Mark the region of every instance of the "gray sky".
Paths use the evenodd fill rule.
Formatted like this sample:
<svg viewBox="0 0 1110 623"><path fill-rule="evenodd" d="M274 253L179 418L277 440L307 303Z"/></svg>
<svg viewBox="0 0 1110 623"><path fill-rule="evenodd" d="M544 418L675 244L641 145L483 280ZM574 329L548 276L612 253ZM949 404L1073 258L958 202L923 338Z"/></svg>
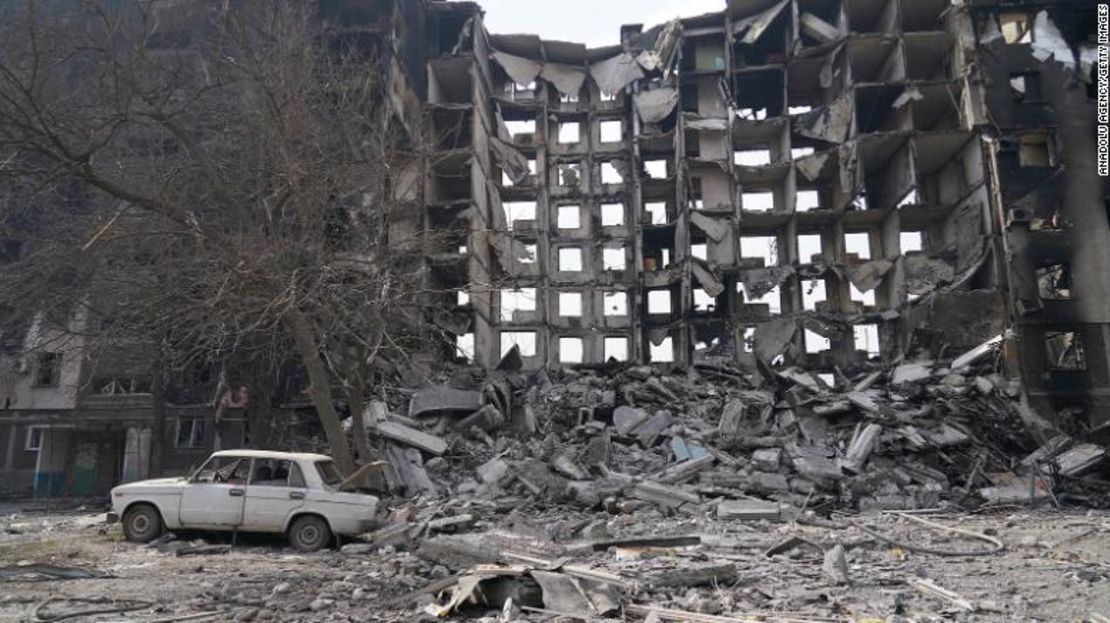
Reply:
<svg viewBox="0 0 1110 623"><path fill-rule="evenodd" d="M648 28L678 16L685 17L723 10L726 0L477 0L485 10L485 23L488 30L495 34L512 34L525 33L536 34L545 39L580 42L593 47L618 44L621 24L642 22Z"/></svg>

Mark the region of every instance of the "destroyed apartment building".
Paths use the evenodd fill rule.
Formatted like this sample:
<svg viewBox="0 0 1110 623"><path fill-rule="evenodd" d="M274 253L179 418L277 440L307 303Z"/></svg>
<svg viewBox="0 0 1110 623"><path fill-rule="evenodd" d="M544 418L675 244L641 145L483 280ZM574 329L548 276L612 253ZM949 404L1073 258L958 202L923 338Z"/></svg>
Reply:
<svg viewBox="0 0 1110 623"><path fill-rule="evenodd" d="M865 390L880 371L910 360L937 362L935 369L901 368L907 383L1001 352L1001 377L1020 387L1020 408L1078 436L1110 423L1110 232L1106 186L1094 171L1094 2L1006 2L983 0L727 0L718 12L656 24L627 24L601 49L529 35L488 33L479 3L429 0L330 0L320 3L320 21L336 35L374 42L387 82L385 97L399 120L422 135L425 156L406 200L415 205L410 218L388 223L400 236L424 233L429 319L452 337L424 360L453 356L484 370L620 370L728 370L751 379L793 377L810 392ZM149 452L153 401L146 384L123 391L91 389L79 339L63 354L28 335L24 351L0 375L0 474L29 486L71 472L75 461L92 473L146 474L133 464ZM183 469L213 447L212 409L170 404L166 449L183 451L169 466ZM46 439L96 427L98 414L116 422L97 462L68 445L48 454ZM851 403L862 409L878 408L856 393ZM132 419L111 416L125 402ZM246 440L238 428L224 448Z"/></svg>

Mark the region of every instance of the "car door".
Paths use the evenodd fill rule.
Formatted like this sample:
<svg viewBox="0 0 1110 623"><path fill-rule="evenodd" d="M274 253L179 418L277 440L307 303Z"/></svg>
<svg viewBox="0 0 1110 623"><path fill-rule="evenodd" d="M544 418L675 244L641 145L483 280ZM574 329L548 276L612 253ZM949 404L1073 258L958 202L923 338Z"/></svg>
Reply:
<svg viewBox="0 0 1110 623"><path fill-rule="evenodd" d="M284 530L286 519L297 509L305 504L306 484L303 476L296 462L291 460L256 459L251 481L247 489L242 528L246 530L265 532L280 532Z"/></svg>
<svg viewBox="0 0 1110 623"><path fill-rule="evenodd" d="M246 457L221 456L212 458L183 489L179 513L181 523L184 528L231 529L241 526L244 509L248 477L250 473L251 459Z"/></svg>

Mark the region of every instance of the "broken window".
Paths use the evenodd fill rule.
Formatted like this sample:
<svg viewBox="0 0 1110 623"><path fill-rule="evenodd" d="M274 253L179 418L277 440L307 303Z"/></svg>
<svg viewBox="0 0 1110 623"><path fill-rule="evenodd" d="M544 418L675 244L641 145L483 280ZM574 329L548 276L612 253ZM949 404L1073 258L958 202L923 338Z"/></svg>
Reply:
<svg viewBox="0 0 1110 623"><path fill-rule="evenodd" d="M658 346L649 342L649 362L668 363L674 361L674 356L673 339L670 337L665 337Z"/></svg>
<svg viewBox="0 0 1110 623"><path fill-rule="evenodd" d="M805 351L808 354L814 354L829 350L831 347L831 343L829 339L809 329L805 329L803 338Z"/></svg>
<svg viewBox="0 0 1110 623"><path fill-rule="evenodd" d="M819 193L817 190L798 190L796 197L796 211L803 212L821 209Z"/></svg>
<svg viewBox="0 0 1110 623"><path fill-rule="evenodd" d="M1046 332L1044 337L1045 343L1046 363L1048 368L1054 370L1086 370L1087 368L1084 348L1078 334L1074 332Z"/></svg>
<svg viewBox="0 0 1110 623"><path fill-rule="evenodd" d="M568 205L557 207L557 229L577 229L581 227L580 219L581 207L577 205Z"/></svg>
<svg viewBox="0 0 1110 623"><path fill-rule="evenodd" d="M55 353L46 352L38 354L35 375L35 386L43 387L50 386L55 386L59 385L62 360L62 353Z"/></svg>
<svg viewBox="0 0 1110 623"><path fill-rule="evenodd" d="M649 214L650 218L650 223L653 225L659 225L666 224L668 221L665 202L650 202L645 204L644 208L645 212Z"/></svg>
<svg viewBox="0 0 1110 623"><path fill-rule="evenodd" d="M601 219L602 226L620 226L624 225L624 205L621 203L605 203L600 205Z"/></svg>
<svg viewBox="0 0 1110 623"><path fill-rule="evenodd" d="M559 359L561 363L574 364L578 364L583 363L584 357L584 347L582 338L566 337L559 338Z"/></svg>
<svg viewBox="0 0 1110 623"><path fill-rule="evenodd" d="M916 187L908 191L897 204L898 209L906 206L921 205L922 203L920 193Z"/></svg>
<svg viewBox="0 0 1110 623"><path fill-rule="evenodd" d="M580 169L578 165L568 164L561 164L557 166L558 185L564 187L577 187L580 182Z"/></svg>
<svg viewBox="0 0 1110 623"><path fill-rule="evenodd" d="M707 312L713 312L716 308L716 299L701 288L697 288L693 290L694 308L696 311Z"/></svg>
<svg viewBox="0 0 1110 623"><path fill-rule="evenodd" d="M504 202L503 207L508 230L513 230L516 221L534 220L536 217L536 201L516 201L514 202Z"/></svg>
<svg viewBox="0 0 1110 623"><path fill-rule="evenodd" d="M869 290L865 292L862 292L857 289L854 284L850 284L850 299L860 303L867 307L874 307L876 299L874 290Z"/></svg>
<svg viewBox="0 0 1110 623"><path fill-rule="evenodd" d="M563 317L581 317L582 313L582 294L579 292L563 292L559 294L559 315Z"/></svg>
<svg viewBox="0 0 1110 623"><path fill-rule="evenodd" d="M764 262L764 267L776 266L778 262L777 239L772 236L741 236L741 258L762 258Z"/></svg>
<svg viewBox="0 0 1110 623"><path fill-rule="evenodd" d="M528 169L530 177L529 180L525 180L522 184L526 184L529 183L536 173L536 164L534 159L528 159ZM502 186L511 187L516 185L506 171L502 170Z"/></svg>
<svg viewBox="0 0 1110 623"><path fill-rule="evenodd" d="M522 357L534 357L536 354L536 333L528 331L526 332L503 332L500 333L500 356L503 357L516 345L519 349Z"/></svg>
<svg viewBox="0 0 1110 623"><path fill-rule="evenodd" d="M603 294L604 315L608 317L628 316L628 294L625 292L607 292Z"/></svg>
<svg viewBox="0 0 1110 623"><path fill-rule="evenodd" d="M752 297L747 291L742 283L737 283L737 292L741 293L746 304L764 304L768 305L768 310L770 314L781 314L782 312L780 287L777 285L757 298Z"/></svg>
<svg viewBox="0 0 1110 623"><path fill-rule="evenodd" d="M1052 160L1049 137L1045 131L1023 133L1019 138L1019 161L1021 167L1052 167Z"/></svg>
<svg viewBox="0 0 1110 623"><path fill-rule="evenodd" d="M879 357L881 353L879 338L879 329L877 324L860 324L853 326L853 333L855 350L866 352L868 359L874 359Z"/></svg>
<svg viewBox="0 0 1110 623"><path fill-rule="evenodd" d="M456 356L461 357L468 362L474 360L475 348L475 337L474 333L467 333L455 338L455 346Z"/></svg>
<svg viewBox="0 0 1110 623"><path fill-rule="evenodd" d="M774 196L774 192L765 191L760 192L748 192L742 193L742 209L746 211L755 212L766 212L773 211L775 207Z"/></svg>
<svg viewBox="0 0 1110 623"><path fill-rule="evenodd" d="M772 164L770 149L750 149L748 150L739 150L734 153L734 164L741 166L763 166Z"/></svg>
<svg viewBox="0 0 1110 623"><path fill-rule="evenodd" d="M671 298L671 294L670 290L650 290L648 293L648 313L654 315L665 315L672 313Z"/></svg>
<svg viewBox="0 0 1110 623"><path fill-rule="evenodd" d="M803 307L806 310L813 311L817 309L817 304L827 300L826 289L826 285L824 279L817 279L815 280L805 280L801 282L802 287Z"/></svg>
<svg viewBox="0 0 1110 623"><path fill-rule="evenodd" d="M667 161L663 159L656 159L644 161L643 166L649 178L656 179L667 179Z"/></svg>
<svg viewBox="0 0 1110 623"><path fill-rule="evenodd" d="M500 316L501 322L513 322L515 311L530 312L536 311L536 288L522 288L513 290L511 289L501 290Z"/></svg>
<svg viewBox="0 0 1110 623"><path fill-rule="evenodd" d="M458 290L456 294L456 305L461 306L468 304L470 301L469 293L465 290Z"/></svg>
<svg viewBox="0 0 1110 623"><path fill-rule="evenodd" d="M201 417L178 417L176 425L175 448L200 448L204 447L205 435L205 418Z"/></svg>
<svg viewBox="0 0 1110 623"><path fill-rule="evenodd" d="M533 118L529 120L506 120L505 125L513 139L517 140L523 137L530 137L535 135L536 122Z"/></svg>
<svg viewBox="0 0 1110 623"><path fill-rule="evenodd" d="M571 93L560 93L559 96L560 101L564 103L575 103L579 101L579 95L576 91Z"/></svg>
<svg viewBox="0 0 1110 623"><path fill-rule="evenodd" d="M755 335L755 327L747 327L742 330L741 345L741 351L749 353L754 351Z"/></svg>
<svg viewBox="0 0 1110 623"><path fill-rule="evenodd" d="M805 234L797 236L798 251L799 261L804 264L821 261L822 249L822 240L820 234ZM815 260L813 256L818 256Z"/></svg>
<svg viewBox="0 0 1110 623"><path fill-rule="evenodd" d="M707 243L697 243L691 245L691 256L700 260L707 261L708 257L708 247Z"/></svg>
<svg viewBox="0 0 1110 623"><path fill-rule="evenodd" d="M580 124L577 122L565 122L559 124L557 138L559 144L574 144L579 142L580 138Z"/></svg>
<svg viewBox="0 0 1110 623"><path fill-rule="evenodd" d="M627 337L606 337L603 342L604 356L606 360L627 361L629 357L629 341Z"/></svg>
<svg viewBox="0 0 1110 623"><path fill-rule="evenodd" d="M601 121L599 125L600 135L600 141L603 143L620 143L623 139L623 123L619 120L609 120L605 121Z"/></svg>
<svg viewBox="0 0 1110 623"><path fill-rule="evenodd" d="M871 259L870 237L869 233L846 233L844 237L845 247L846 254L855 254L860 260L867 260Z"/></svg>
<svg viewBox="0 0 1110 623"><path fill-rule="evenodd" d="M36 452L42 449L43 438L45 428L40 426L31 426L27 428L25 441L24 450L30 452Z"/></svg>
<svg viewBox="0 0 1110 623"><path fill-rule="evenodd" d="M901 252L905 253L923 250L923 233L920 231L901 231L899 240Z"/></svg>
<svg viewBox="0 0 1110 623"><path fill-rule="evenodd" d="M795 115L801 115L812 111L812 106L808 105L796 105L794 106L788 106L788 114L792 116Z"/></svg>
<svg viewBox="0 0 1110 623"><path fill-rule="evenodd" d="M558 250L558 262L559 270L563 272L579 272L583 270L582 249L577 247L563 247Z"/></svg>
<svg viewBox="0 0 1110 623"><path fill-rule="evenodd" d="M524 252L518 260L521 264L534 264L537 258L538 248L536 244L524 244Z"/></svg>
<svg viewBox="0 0 1110 623"><path fill-rule="evenodd" d="M791 147L791 159L797 159L802 158L813 154L815 150L813 147Z"/></svg>
<svg viewBox="0 0 1110 623"><path fill-rule="evenodd" d="M600 169L602 184L623 184L623 178L614 164L610 162L602 162Z"/></svg>
<svg viewBox="0 0 1110 623"><path fill-rule="evenodd" d="M1040 297L1049 300L1065 300L1071 298L1070 273L1069 265L1065 263L1041 266L1036 269L1036 274Z"/></svg>
<svg viewBox="0 0 1110 623"><path fill-rule="evenodd" d="M603 249L603 270L625 270L625 252L624 247L611 247Z"/></svg>

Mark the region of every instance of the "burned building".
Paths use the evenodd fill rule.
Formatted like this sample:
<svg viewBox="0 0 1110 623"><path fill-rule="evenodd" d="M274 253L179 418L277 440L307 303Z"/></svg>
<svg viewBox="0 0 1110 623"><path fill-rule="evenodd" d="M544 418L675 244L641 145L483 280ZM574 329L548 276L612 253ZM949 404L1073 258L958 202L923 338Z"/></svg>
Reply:
<svg viewBox="0 0 1110 623"><path fill-rule="evenodd" d="M1011 374L1023 378L1034 403L1046 413L1072 410L1093 427L1106 419L1107 256L1110 252L1104 187L1094 170L1093 2L1019 3L886 0L730 0L720 12L649 27L623 26L619 45L597 49L533 36L488 34L477 5L431 3L425 105L431 146L423 190L424 224L457 233L446 246L434 250L432 281L472 312L469 330L459 333L458 348L481 365L493 367L515 344L527 368L625 361L687 365L722 358L755 370L756 360L803 366L833 382L835 370L856 370L920 349L956 352L1005 334Z"/></svg>

